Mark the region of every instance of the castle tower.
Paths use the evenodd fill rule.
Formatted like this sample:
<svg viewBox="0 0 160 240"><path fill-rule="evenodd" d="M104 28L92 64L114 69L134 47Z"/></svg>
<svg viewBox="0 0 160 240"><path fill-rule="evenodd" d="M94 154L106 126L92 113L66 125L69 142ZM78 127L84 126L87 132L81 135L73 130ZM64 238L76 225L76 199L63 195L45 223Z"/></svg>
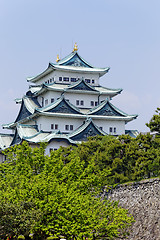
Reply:
<svg viewBox="0 0 160 240"><path fill-rule="evenodd" d="M20 103L20 108L19 113L16 119L13 123L3 125L3 128L12 130L12 134L0 134L0 149L2 150L16 144L20 144L23 140L28 141L32 146L42 141L48 142L48 145L46 149L46 155L52 150L58 149L61 146L67 146L71 144L75 145L83 141L86 141L88 136L94 136L98 134L103 135L111 134L116 136L118 135L125 134L125 124L134 119L137 118L137 115L128 115L117 108L111 103L111 99L122 92L122 89L112 89L101 86L99 82L100 78L108 72L110 68L97 68L92 66L79 55L76 43L73 50L69 55L62 59L57 55L56 63L49 63L48 67L43 72L32 78L27 78L27 80L30 84L29 88L25 95L20 99L16 99L16 103Z"/></svg>

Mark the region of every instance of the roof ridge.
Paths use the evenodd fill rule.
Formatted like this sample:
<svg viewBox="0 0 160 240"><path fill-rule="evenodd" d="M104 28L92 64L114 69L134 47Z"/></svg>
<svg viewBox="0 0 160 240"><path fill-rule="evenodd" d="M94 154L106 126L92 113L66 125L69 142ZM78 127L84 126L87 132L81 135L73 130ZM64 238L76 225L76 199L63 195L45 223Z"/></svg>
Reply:
<svg viewBox="0 0 160 240"><path fill-rule="evenodd" d="M94 66L93 66L89 63L83 58L81 57L77 51L73 52L72 52L68 55L60 60L56 63L54 63L50 62L51 65L62 65L73 58L76 54L77 56L77 57L89 67L92 68L94 68Z"/></svg>

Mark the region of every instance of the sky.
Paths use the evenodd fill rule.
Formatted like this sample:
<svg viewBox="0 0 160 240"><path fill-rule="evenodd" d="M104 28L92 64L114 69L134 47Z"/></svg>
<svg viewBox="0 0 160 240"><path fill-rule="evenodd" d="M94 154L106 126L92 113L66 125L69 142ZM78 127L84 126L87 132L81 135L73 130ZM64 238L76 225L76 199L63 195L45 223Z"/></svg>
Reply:
<svg viewBox="0 0 160 240"><path fill-rule="evenodd" d="M64 0L0 0L0 80L1 84L0 105L0 125L12 122L16 119L20 106L14 102L14 98L21 98L28 89L27 77L36 75L43 71L47 68L49 62L55 62L57 54L62 58L71 53L74 43L77 42L78 46L78 52L83 58L96 67L110 67L110 71L100 79L100 84L106 87L123 89L122 93L112 99L112 104L129 114L138 114L139 117L126 125L126 129L136 129L142 132L149 131L145 124L150 121L157 107L160 107L160 16L160 0L154 0L80 0L82 1ZM4 131L0 126L0 132Z"/></svg>

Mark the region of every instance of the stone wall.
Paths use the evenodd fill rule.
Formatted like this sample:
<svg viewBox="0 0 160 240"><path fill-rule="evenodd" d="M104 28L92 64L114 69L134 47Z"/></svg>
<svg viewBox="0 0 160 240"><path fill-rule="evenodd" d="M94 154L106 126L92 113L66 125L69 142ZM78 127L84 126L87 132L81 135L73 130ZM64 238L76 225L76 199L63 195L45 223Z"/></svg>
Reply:
<svg viewBox="0 0 160 240"><path fill-rule="evenodd" d="M134 215L135 222L132 226L130 236L125 239L136 240L160 240L160 179L149 179L134 183L124 184L118 186L114 189L111 189L106 195L107 198L115 201L119 201L119 206L128 209L130 214Z"/></svg>

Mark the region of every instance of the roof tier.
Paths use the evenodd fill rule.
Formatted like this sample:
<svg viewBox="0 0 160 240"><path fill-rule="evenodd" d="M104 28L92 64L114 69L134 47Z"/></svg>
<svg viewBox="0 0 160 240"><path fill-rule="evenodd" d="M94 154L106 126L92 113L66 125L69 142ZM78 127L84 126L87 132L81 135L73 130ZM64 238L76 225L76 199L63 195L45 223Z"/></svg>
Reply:
<svg viewBox="0 0 160 240"><path fill-rule="evenodd" d="M95 107L89 110L87 109L80 109L75 106L69 102L62 96L57 100L50 104L44 107L40 107L38 103L35 102L37 102L36 98L26 96L22 99L21 103L21 107L18 115L15 121L15 122L9 124L3 125L3 128L11 129L15 129L16 125L19 123L23 124L28 122L28 121L32 119L33 120L39 116L43 116L57 118L68 118L85 119L89 117L93 119L112 120L122 120L126 123L136 118L137 118L138 115L134 114L135 115L129 115L117 108L107 100L103 101L102 103Z"/></svg>
<svg viewBox="0 0 160 240"><path fill-rule="evenodd" d="M107 135L104 131L100 130L93 122L91 118L89 118L78 128L76 130L69 134L64 134L59 131L52 132L48 131L40 131L38 130L38 126L35 125L19 124L16 125L16 130L14 135L0 134L0 149L4 149L14 145L16 144L20 144L23 140L33 143L45 142L49 142L53 140L53 139L66 140L70 143L72 144L76 144L87 140L87 138L91 136L102 135Z"/></svg>
<svg viewBox="0 0 160 240"><path fill-rule="evenodd" d="M109 71L110 68L109 67L103 68L98 68L94 67L91 65L79 55L77 51L74 51L66 57L56 63L52 63L50 62L47 69L45 71L34 77L27 78L27 81L30 82L34 82L34 83L41 79L43 77L55 70L58 70L81 73L95 73L99 74L100 78L102 76Z"/></svg>
<svg viewBox="0 0 160 240"><path fill-rule="evenodd" d="M88 84L82 79L74 83L70 84L57 83L47 84L45 83L41 85L35 86L30 86L29 90L27 93L27 95L37 96L47 91L49 91L65 93L65 92L72 93L85 94L83 93L99 95L104 95L108 96L113 97L122 92L122 90L121 88L117 89L108 88L100 86L92 86ZM17 102L21 100L17 99Z"/></svg>

